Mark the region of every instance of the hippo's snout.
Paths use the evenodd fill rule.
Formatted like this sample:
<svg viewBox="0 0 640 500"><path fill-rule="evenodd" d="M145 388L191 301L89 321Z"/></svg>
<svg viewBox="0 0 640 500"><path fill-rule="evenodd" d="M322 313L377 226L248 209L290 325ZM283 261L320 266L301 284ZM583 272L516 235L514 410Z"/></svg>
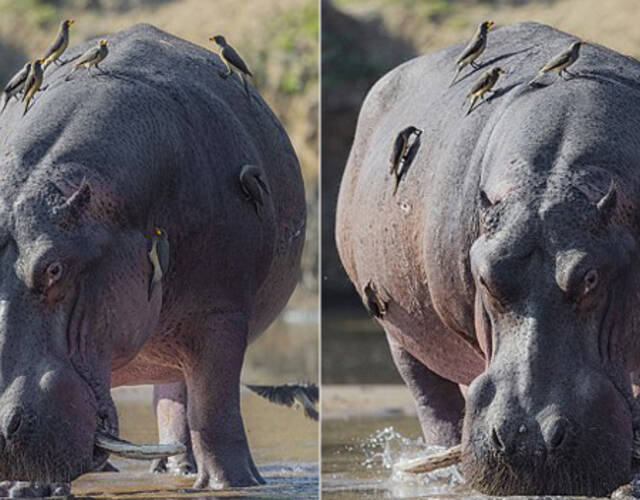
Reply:
<svg viewBox="0 0 640 500"><path fill-rule="evenodd" d="M567 379L562 380L565 389L555 389L556 382L552 379L525 381L501 367L487 372L476 379L469 388L463 432L462 470L473 488L494 495L524 494L529 495L607 495L630 478L632 436L631 414L628 406L617 390L603 377L595 373L588 375L581 373L583 392L566 390Z"/></svg>
<svg viewBox="0 0 640 500"><path fill-rule="evenodd" d="M565 417L553 412L553 414L534 419L526 417L510 421L503 420L490 426L490 442L495 452L504 456L506 460L513 461L517 460L519 454L525 457L534 457L544 459L549 455L560 453L571 447L572 443L576 438L576 427Z"/></svg>
<svg viewBox="0 0 640 500"><path fill-rule="evenodd" d="M17 442L26 441L31 433L35 419L35 415L31 412L19 406L13 406L4 411L1 418L0 431L0 443L3 449L5 444L11 445Z"/></svg>

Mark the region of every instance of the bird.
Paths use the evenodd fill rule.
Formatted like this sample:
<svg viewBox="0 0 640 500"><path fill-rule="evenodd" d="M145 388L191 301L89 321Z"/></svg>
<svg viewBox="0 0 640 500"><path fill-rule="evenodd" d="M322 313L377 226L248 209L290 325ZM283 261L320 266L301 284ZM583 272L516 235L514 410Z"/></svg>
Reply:
<svg viewBox="0 0 640 500"><path fill-rule="evenodd" d="M249 94L246 76L253 77L253 75L244 61L232 46L228 44L223 35L217 35L209 38L210 41L214 41L219 46L219 54L227 69L226 73L219 73L224 78L226 78L232 74L232 70L235 69L240 75L248 96Z"/></svg>
<svg viewBox="0 0 640 500"><path fill-rule="evenodd" d="M303 408L305 416L309 418L317 421L319 417L318 411L315 406L319 399L319 390L317 385L307 382L295 384L288 384L272 386L256 385L245 384L248 389L276 404L291 407L295 405Z"/></svg>
<svg viewBox="0 0 640 500"><path fill-rule="evenodd" d="M378 296L377 291L372 281L369 281L363 289L363 303L369 314L374 317L381 319L387 313L387 304Z"/></svg>
<svg viewBox="0 0 640 500"><path fill-rule="evenodd" d="M265 194L270 195L270 190L266 180L266 175L264 171L261 167L254 165L244 165L240 172L239 179L242 190L246 196L247 200L250 200L254 205L255 211L259 216L259 208L264 205L265 199Z"/></svg>
<svg viewBox="0 0 640 500"><path fill-rule="evenodd" d="M167 232L161 228L156 227L148 242L148 257L152 265L153 269L149 285L148 294L148 299L150 302L155 287L163 278L167 274L169 266L170 248Z"/></svg>
<svg viewBox="0 0 640 500"><path fill-rule="evenodd" d="M483 21L477 28L471 40L458 57L455 64L457 66L455 74L450 84L450 86L454 84L460 71L469 64L476 69L479 67L474 61L482 54L486 47L489 29L490 31L495 23L492 21Z"/></svg>
<svg viewBox="0 0 640 500"><path fill-rule="evenodd" d="M27 62L10 80L4 87L0 103L0 113L2 113L11 98L16 97L19 92L23 90L26 81L31 67L31 62Z"/></svg>
<svg viewBox="0 0 640 500"><path fill-rule="evenodd" d="M53 62L59 62L59 59L67 48L69 43L69 32L70 26L74 23L73 19L63 20L60 26L60 28L56 37L53 42L49 47L43 57L43 69L45 69Z"/></svg>
<svg viewBox="0 0 640 500"><path fill-rule="evenodd" d="M505 73L505 71L499 67L493 67L483 73L479 79L475 82L467 96L467 98L471 99L471 105L468 110L467 115L471 112L478 98L484 98L484 94L491 91L498 79L500 75Z"/></svg>
<svg viewBox="0 0 640 500"><path fill-rule="evenodd" d="M394 176L395 180L394 195L395 193L402 173L400 170L401 163L406 160L409 150L411 137L415 135L416 139L422 134L422 131L414 126L408 126L398 134L395 141L390 159L391 166L390 170L390 174Z"/></svg>
<svg viewBox="0 0 640 500"><path fill-rule="evenodd" d="M563 71L570 74L566 69L570 66L579 58L581 46L588 44L588 42L581 40L574 42L567 48L555 56L541 68L536 76L529 84L530 85L534 84L541 76L552 71L556 71L561 78Z"/></svg>
<svg viewBox="0 0 640 500"><path fill-rule="evenodd" d="M101 71L103 70L97 65L106 58L109 52L108 47L108 42L106 39L102 39L97 46L91 48L84 52L74 64L74 66L67 79L78 69L82 66L86 67L90 75L90 68L94 66Z"/></svg>
<svg viewBox="0 0 640 500"><path fill-rule="evenodd" d="M25 102L25 106L23 116L27 112L30 102L36 93L41 87L43 79L43 73L42 60L38 59L33 62L30 69L24 85L24 92L22 102Z"/></svg>

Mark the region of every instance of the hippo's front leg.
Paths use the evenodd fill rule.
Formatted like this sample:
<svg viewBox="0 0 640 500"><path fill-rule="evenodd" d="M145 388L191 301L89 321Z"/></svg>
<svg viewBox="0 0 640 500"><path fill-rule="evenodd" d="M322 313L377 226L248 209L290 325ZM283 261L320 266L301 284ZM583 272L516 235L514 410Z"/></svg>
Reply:
<svg viewBox="0 0 640 500"><path fill-rule="evenodd" d="M433 372L399 345L388 333L387 336L392 356L399 373L410 390L416 405L418 416L425 440L427 445L434 445L451 446L460 443L461 422L464 411L465 402L456 384L439 376Z"/></svg>
<svg viewBox="0 0 640 500"><path fill-rule="evenodd" d="M255 486L264 483L251 457L240 411L240 375L247 342L247 318L243 313L214 317L205 328L190 338L184 369L188 395L188 420L198 473L194 488L223 489L229 487Z"/></svg>
<svg viewBox="0 0 640 500"><path fill-rule="evenodd" d="M154 385L153 404L157 419L160 444L166 444L179 442L185 445L187 449L186 453L154 461L150 470L157 473L166 472L178 475L192 474L196 472L196 466L193 454L187 419L187 390L185 382Z"/></svg>

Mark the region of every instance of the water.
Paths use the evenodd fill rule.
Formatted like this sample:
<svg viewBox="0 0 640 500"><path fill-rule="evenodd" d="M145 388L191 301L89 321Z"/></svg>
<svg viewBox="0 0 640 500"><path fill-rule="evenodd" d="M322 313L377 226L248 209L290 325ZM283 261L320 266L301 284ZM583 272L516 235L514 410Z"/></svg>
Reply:
<svg viewBox="0 0 640 500"><path fill-rule="evenodd" d="M86 474L72 484L72 494L82 497L109 498L212 498L283 499L316 499L318 495L318 424L304 417L300 411L275 406L248 392L243 391L242 404L244 420L254 460L267 483L263 486L219 492L207 492L191 490L194 477L179 477L163 474L148 474L149 463L113 457L111 462L120 469L119 473ZM146 443L157 443L157 434L155 420L150 402L150 387L115 389L114 394L119 413L122 437L133 442Z"/></svg>
<svg viewBox="0 0 640 500"><path fill-rule="evenodd" d="M420 498L483 498L483 496L467 488L460 473L455 466L420 475L402 473L393 466L400 461L418 457L435 450L428 449L424 444L416 417L401 416L381 417L336 419L323 421L323 455L322 459L323 477L323 499L342 500L361 498L374 499L399 498L403 499Z"/></svg>

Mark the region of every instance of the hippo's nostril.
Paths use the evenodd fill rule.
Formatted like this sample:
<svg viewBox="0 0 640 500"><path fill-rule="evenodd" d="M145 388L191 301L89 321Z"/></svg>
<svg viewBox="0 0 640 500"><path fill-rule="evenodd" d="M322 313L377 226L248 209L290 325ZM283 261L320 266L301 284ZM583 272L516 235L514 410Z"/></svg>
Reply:
<svg viewBox="0 0 640 500"><path fill-rule="evenodd" d="M21 413L17 410L11 417L8 422L6 430L6 437L11 438L19 429L21 425L22 419Z"/></svg>
<svg viewBox="0 0 640 500"><path fill-rule="evenodd" d="M567 433L567 421L564 419L557 419L550 423L545 430L545 440L550 450L556 450L560 448L564 443L566 439Z"/></svg>
<svg viewBox="0 0 640 500"><path fill-rule="evenodd" d="M503 442L500 438L496 429L497 428L492 428L491 435L491 439L493 444L496 449L502 452L506 451L505 450L505 446Z"/></svg>

